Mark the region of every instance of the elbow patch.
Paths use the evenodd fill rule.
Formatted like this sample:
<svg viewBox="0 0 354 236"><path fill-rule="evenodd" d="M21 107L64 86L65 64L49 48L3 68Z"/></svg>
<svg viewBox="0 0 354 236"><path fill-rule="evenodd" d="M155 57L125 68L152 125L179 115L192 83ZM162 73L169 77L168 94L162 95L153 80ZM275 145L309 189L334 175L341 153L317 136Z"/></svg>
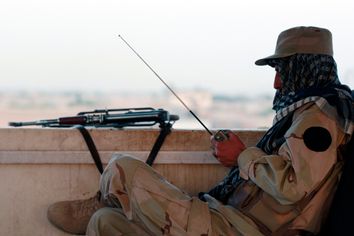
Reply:
<svg viewBox="0 0 354 236"><path fill-rule="evenodd" d="M308 148L313 151L318 152L322 152L327 150L330 146L332 142L332 140L330 132L326 129L322 127L310 127L304 132L303 137L304 142L307 148Z"/></svg>

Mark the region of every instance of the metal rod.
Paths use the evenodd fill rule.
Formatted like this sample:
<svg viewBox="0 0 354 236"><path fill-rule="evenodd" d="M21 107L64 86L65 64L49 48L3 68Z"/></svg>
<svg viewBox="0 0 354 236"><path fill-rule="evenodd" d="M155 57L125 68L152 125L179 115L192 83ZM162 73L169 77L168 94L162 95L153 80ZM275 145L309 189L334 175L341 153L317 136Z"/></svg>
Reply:
<svg viewBox="0 0 354 236"><path fill-rule="evenodd" d="M143 62L157 77L172 93L182 104L192 115L192 116L196 118L197 120L205 129L210 135L214 135L213 134L206 126L197 116L182 100L170 87L157 73L145 60L141 57L127 41L120 35L118 35L129 48L140 58Z"/></svg>

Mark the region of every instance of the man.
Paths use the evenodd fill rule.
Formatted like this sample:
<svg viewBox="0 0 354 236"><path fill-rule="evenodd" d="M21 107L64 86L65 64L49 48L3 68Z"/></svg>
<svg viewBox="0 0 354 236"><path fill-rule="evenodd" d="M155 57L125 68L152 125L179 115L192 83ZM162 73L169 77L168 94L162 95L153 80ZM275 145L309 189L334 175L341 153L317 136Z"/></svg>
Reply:
<svg viewBox="0 0 354 236"><path fill-rule="evenodd" d="M190 197L169 183L149 166L127 155L114 156L101 177L99 194L94 198L87 200L69 201L53 204L48 210L48 218L56 226L70 233L93 235L272 235L297 235L302 232L317 234L327 212L341 172L342 149L350 139L353 131L353 101L348 87L340 84L333 55L331 33L325 29L314 27L295 27L282 32L278 38L274 55L255 61L257 65L268 65L275 68L276 74L273 88L277 89L272 108L277 112L273 125L255 147L246 148L240 139L231 132L223 133L225 139L221 139L219 134L211 138L214 156L224 165L231 168L230 172L221 183L206 193L200 193L199 198Z"/></svg>

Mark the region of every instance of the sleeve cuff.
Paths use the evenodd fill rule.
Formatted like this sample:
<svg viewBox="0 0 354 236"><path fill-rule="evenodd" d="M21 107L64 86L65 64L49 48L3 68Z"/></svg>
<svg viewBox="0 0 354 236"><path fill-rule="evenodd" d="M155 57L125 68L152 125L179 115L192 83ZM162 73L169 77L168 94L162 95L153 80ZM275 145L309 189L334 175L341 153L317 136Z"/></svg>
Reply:
<svg viewBox="0 0 354 236"><path fill-rule="evenodd" d="M241 177L246 180L247 180L252 176L254 176L254 168L253 168L255 160L256 160L265 155L266 155L262 150L256 147L251 147L247 148L239 155L238 160L238 164L240 172L240 177Z"/></svg>

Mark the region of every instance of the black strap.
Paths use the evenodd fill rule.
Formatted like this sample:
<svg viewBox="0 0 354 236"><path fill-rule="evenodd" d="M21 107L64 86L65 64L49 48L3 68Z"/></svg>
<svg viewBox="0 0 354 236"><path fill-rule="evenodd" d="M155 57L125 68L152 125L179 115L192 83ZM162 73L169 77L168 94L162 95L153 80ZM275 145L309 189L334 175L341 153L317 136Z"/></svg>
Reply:
<svg viewBox="0 0 354 236"><path fill-rule="evenodd" d="M86 128L84 126L80 125L77 125L73 127L77 129L78 129L82 135L89 150L97 168L101 175L103 172L103 166L101 161L100 156L95 145L93 140L90 134Z"/></svg>
<svg viewBox="0 0 354 236"><path fill-rule="evenodd" d="M172 124L170 123L166 123L160 126L160 129L161 127L160 133L156 140L154 145L146 161L146 164L152 166L153 163L164 141L166 137L171 131Z"/></svg>
<svg viewBox="0 0 354 236"><path fill-rule="evenodd" d="M81 125L77 125L73 127L77 129L78 129L82 135L89 150L97 168L101 175L103 172L103 167L100 156L95 145L93 140L90 134L86 128ZM171 131L172 124L171 123L167 123L160 126L161 130L159 135L156 140L152 149L146 161L148 165L152 166L153 163L164 141L166 137Z"/></svg>

